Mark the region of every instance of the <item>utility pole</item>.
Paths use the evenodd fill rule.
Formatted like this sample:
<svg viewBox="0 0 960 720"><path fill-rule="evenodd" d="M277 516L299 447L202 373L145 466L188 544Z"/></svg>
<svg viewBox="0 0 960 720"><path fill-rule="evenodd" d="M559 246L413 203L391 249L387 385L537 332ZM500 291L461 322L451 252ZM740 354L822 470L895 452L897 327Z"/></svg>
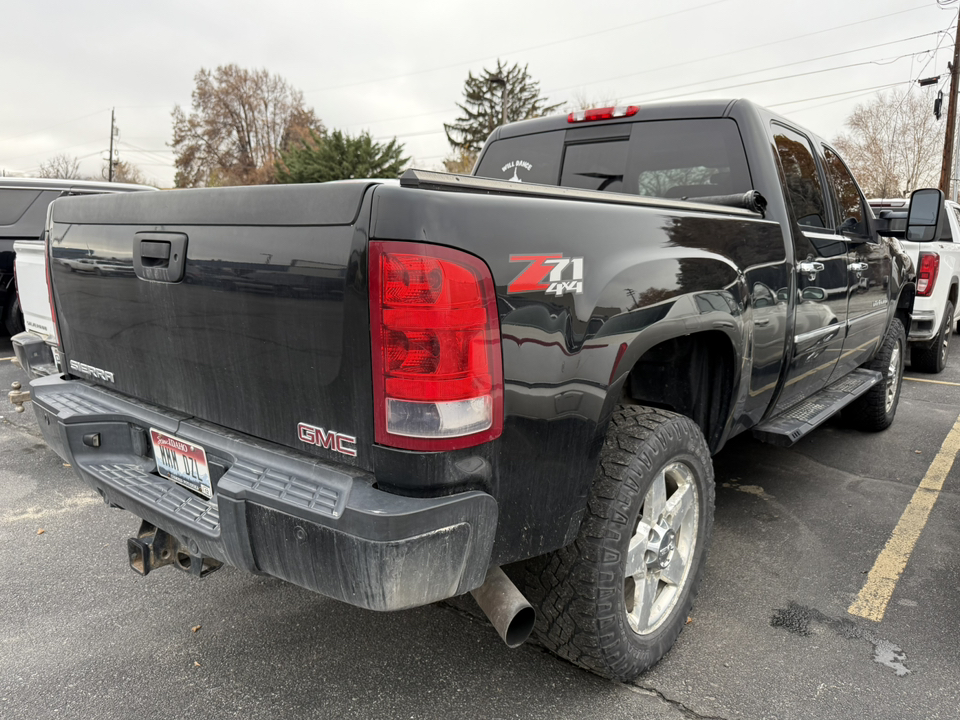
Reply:
<svg viewBox="0 0 960 720"><path fill-rule="evenodd" d="M114 114L115 110L113 107L111 110L111 120L110 145L108 163L108 181L113 183L114 167L114 153L113 149L114 145L115 127L115 118Z"/></svg>
<svg viewBox="0 0 960 720"><path fill-rule="evenodd" d="M508 110L509 92L508 87L506 81L504 81L502 95L502 125L506 125L508 122Z"/></svg>
<svg viewBox="0 0 960 720"><path fill-rule="evenodd" d="M501 95L501 125L507 125L507 113L508 91L507 81L502 77L496 76L490 78L490 84L501 86L502 90Z"/></svg>
<svg viewBox="0 0 960 720"><path fill-rule="evenodd" d="M953 60L950 66L951 75L947 122L939 187L946 196L949 190L955 133L956 119L958 68L960 68L960 23L958 23Z"/></svg>

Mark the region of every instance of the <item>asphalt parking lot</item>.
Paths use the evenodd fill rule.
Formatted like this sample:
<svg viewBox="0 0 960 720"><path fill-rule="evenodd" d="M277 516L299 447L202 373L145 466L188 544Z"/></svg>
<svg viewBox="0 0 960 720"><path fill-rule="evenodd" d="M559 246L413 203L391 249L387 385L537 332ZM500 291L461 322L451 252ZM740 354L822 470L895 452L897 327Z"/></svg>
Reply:
<svg viewBox="0 0 960 720"><path fill-rule="evenodd" d="M139 526L134 516L105 507L42 442L31 410L18 416L6 402L5 391L23 375L10 361L10 341L0 337L0 611L0 718L273 718L284 717L391 718L958 718L960 690L960 467L950 465L957 449L947 439L960 414L960 337L955 336L952 364L939 376L907 375L896 423L885 433L864 435L835 420L788 450L740 437L715 458L718 485L716 523L704 584L691 619L674 648L660 664L629 686L603 681L542 651L534 642L510 651L465 602L382 615L359 610L283 583L226 568L201 582L168 568L141 579L127 567L124 542ZM941 490L925 489L937 472L946 477ZM899 561L903 571L894 583L888 576Z"/></svg>

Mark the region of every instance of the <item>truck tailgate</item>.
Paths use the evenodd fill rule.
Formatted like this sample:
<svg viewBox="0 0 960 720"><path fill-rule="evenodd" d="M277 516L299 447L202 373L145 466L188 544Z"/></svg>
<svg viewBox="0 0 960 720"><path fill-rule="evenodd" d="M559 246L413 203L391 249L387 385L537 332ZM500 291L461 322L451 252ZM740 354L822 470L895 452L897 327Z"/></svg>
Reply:
<svg viewBox="0 0 960 720"><path fill-rule="evenodd" d="M365 246L370 182L348 182L325 185L188 190L56 201L51 232L52 277L63 350L72 374L136 398L219 425L322 457L361 466L369 453L350 453L372 443L372 403L370 387L369 319L366 295L350 288ZM299 423L354 438L356 442L329 447L300 440ZM165 281L151 266L168 261L171 271ZM180 243L184 243L182 279L176 279ZM168 260L148 257L167 242Z"/></svg>
<svg viewBox="0 0 960 720"><path fill-rule="evenodd" d="M45 252L44 243L39 240L21 240L14 243L18 294L23 315L25 328L46 340L54 338L54 330L49 308L49 298L44 259Z"/></svg>

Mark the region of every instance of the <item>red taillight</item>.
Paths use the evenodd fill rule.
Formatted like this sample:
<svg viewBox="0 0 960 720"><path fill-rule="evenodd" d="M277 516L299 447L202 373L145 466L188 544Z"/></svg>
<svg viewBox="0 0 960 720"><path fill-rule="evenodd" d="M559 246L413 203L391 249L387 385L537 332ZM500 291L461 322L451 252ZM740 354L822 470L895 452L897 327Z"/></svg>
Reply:
<svg viewBox="0 0 960 720"><path fill-rule="evenodd" d="M629 106L618 106L612 107L596 108L585 110L575 111L568 114L568 122L570 123L594 121L633 116L640 110L638 106L631 105Z"/></svg>
<svg viewBox="0 0 960 720"><path fill-rule="evenodd" d="M375 437L378 444L406 449L436 451L468 447L497 438L502 433L503 413L502 357L495 290L489 268L477 258L457 250L419 243L374 241L370 243L370 290L375 412Z"/></svg>
<svg viewBox="0 0 960 720"><path fill-rule="evenodd" d="M917 276L917 291L916 295L920 297L928 297L932 295L937 278L940 261L939 255L936 253L921 252L919 260L919 266Z"/></svg>

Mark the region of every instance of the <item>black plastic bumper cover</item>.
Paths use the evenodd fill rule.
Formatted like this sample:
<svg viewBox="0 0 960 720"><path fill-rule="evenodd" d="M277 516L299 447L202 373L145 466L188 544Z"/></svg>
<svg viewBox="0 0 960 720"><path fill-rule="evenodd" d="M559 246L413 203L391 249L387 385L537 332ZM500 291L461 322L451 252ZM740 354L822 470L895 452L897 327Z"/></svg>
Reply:
<svg viewBox="0 0 960 720"><path fill-rule="evenodd" d="M41 377L56 373L57 371L52 349L42 337L28 331L14 335L11 339L13 350L23 370L32 378Z"/></svg>
<svg viewBox="0 0 960 720"><path fill-rule="evenodd" d="M484 583L497 526L497 502L487 493L471 492L431 499L402 497L374 489L374 478L349 468L343 468L127 398L86 383L53 376L31 381L34 409L46 441L105 501L124 508L176 537L182 546L245 570L269 574L356 606L378 610L394 610L418 606L468 592ZM156 474L146 434L151 426L206 448L216 492L209 501ZM99 433L99 448L83 443L93 433Z"/></svg>

